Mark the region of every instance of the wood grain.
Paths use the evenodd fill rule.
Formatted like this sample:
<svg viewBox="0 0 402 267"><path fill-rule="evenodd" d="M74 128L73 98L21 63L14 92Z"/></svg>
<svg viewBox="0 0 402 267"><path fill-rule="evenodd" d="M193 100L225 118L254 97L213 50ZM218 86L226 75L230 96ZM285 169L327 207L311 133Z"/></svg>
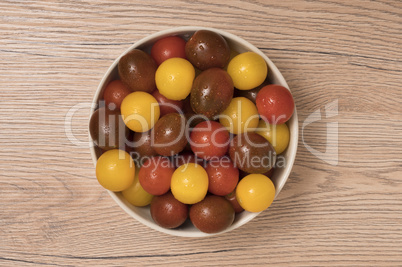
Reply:
<svg viewBox="0 0 402 267"><path fill-rule="evenodd" d="M0 266L111 266L165 265L174 266L222 265L363 266L397 266L402 264L402 92L400 85L402 72L402 2L389 0L373 1L322 0L314 1L211 1L94 1L34 1L2 0L0 4L0 260ZM258 47L272 59L287 80L295 98L301 124L313 112L320 109L324 119L303 128L304 145L301 136L294 169L285 187L273 205L250 223L229 233L207 238L188 239L169 236L149 229L126 215L97 183L87 144L89 107L96 88L108 66L134 42L154 32L182 25L195 25L219 28L242 37ZM333 159L339 156L337 165L331 165L311 153L304 144L324 153L327 142L326 124L330 122L338 122L338 155L329 155ZM66 136L65 117L69 110L80 102L84 104L72 118L72 134L82 145L73 144ZM338 101L338 116L325 118L325 105ZM335 140L337 135L331 132L328 140Z"/></svg>

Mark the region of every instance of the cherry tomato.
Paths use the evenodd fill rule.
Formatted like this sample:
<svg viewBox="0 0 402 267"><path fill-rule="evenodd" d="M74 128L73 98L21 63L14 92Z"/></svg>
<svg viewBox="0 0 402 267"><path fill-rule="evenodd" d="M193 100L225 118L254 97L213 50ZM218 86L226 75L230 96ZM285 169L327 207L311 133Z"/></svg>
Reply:
<svg viewBox="0 0 402 267"><path fill-rule="evenodd" d="M274 148L276 152L277 156L278 155L285 151L289 143L290 138L290 134L288 126L284 123L282 124L272 125L268 123L263 120L260 120L256 132L262 136L269 141Z"/></svg>
<svg viewBox="0 0 402 267"><path fill-rule="evenodd" d="M110 110L104 107L101 107L94 112L91 117L89 127L90 134L95 144L99 147L104 150L108 150L118 148L124 148L125 143L126 139L129 135L129 129L126 127L118 110Z"/></svg>
<svg viewBox="0 0 402 267"><path fill-rule="evenodd" d="M167 192L166 194L159 196L155 196L151 203L150 211L153 219L159 226L166 228L176 228L183 224L186 220L188 216L188 206L175 199L171 192Z"/></svg>
<svg viewBox="0 0 402 267"><path fill-rule="evenodd" d="M143 165L144 161L149 158L157 155L157 152L152 148L153 139L151 134L151 130L150 130L146 132L138 132L132 133L132 135L126 145L126 151L129 152L132 157L138 166L139 165Z"/></svg>
<svg viewBox="0 0 402 267"><path fill-rule="evenodd" d="M182 58L186 58L185 49L186 41L183 39L177 36L169 36L159 40L152 46L151 51L151 55L157 64L159 65L166 60L170 58L176 58L174 57Z"/></svg>
<svg viewBox="0 0 402 267"><path fill-rule="evenodd" d="M150 93L155 89L155 74L157 67L157 65L150 55L139 49L134 49L126 54L120 58L118 65L118 72L121 80L133 91L142 91Z"/></svg>
<svg viewBox="0 0 402 267"><path fill-rule="evenodd" d="M233 97L234 88L232 80L229 74L225 70L218 68L211 68L204 71L196 77L192 86L190 98L191 106L196 113L204 115L210 119L215 119L214 117L226 109Z"/></svg>
<svg viewBox="0 0 402 267"><path fill-rule="evenodd" d="M127 201L131 204L135 206L141 207L149 205L151 203L153 196L144 190L140 183L138 178L139 168L136 168L134 181L131 186L126 189L122 191L122 194Z"/></svg>
<svg viewBox="0 0 402 267"><path fill-rule="evenodd" d="M134 92L125 97L121 105L121 112L124 122L129 129L136 132L145 132L152 128L158 120L160 116L160 110L159 105L157 101L151 94L144 92Z"/></svg>
<svg viewBox="0 0 402 267"><path fill-rule="evenodd" d="M99 158L96 165L96 176L100 184L105 188L111 191L118 192L126 189L133 183L135 174L135 166L133 161L130 155L126 152L122 150L115 149L109 150L102 154Z"/></svg>
<svg viewBox="0 0 402 267"><path fill-rule="evenodd" d="M141 166L139 173L139 181L144 190L153 195L161 195L166 193L170 188L171 179L175 169L173 165L168 158L157 156L149 159Z"/></svg>
<svg viewBox="0 0 402 267"><path fill-rule="evenodd" d="M228 107L220 115L219 121L222 125L228 129L228 131L234 134L239 134L247 131L251 131L258 126L259 119L259 115L256 107L253 102L248 99L244 97L237 97L233 98Z"/></svg>
<svg viewBox="0 0 402 267"><path fill-rule="evenodd" d="M182 108L183 108L183 101L179 101L171 100L162 95L158 90L155 90L152 94L158 102L159 103L160 111L160 115L161 117L169 113L180 113Z"/></svg>
<svg viewBox="0 0 402 267"><path fill-rule="evenodd" d="M155 77L156 85L160 93L170 100L182 100L186 98L190 93L193 82L195 76L195 72L194 68L190 62L185 59L181 58L170 58L163 62L158 68L156 72Z"/></svg>
<svg viewBox="0 0 402 267"><path fill-rule="evenodd" d="M186 136L186 120L184 115L176 113L170 113L160 118L151 131L151 134L154 139L153 146L154 150L160 155L167 156L172 156L183 151L186 146L188 142Z"/></svg>
<svg viewBox="0 0 402 267"><path fill-rule="evenodd" d="M190 62L196 67L201 70L204 70L215 67L222 68L226 65L230 57L230 48L225 39L221 35L211 31L207 30L197 30L187 42L185 47L186 55Z"/></svg>
<svg viewBox="0 0 402 267"><path fill-rule="evenodd" d="M241 207L250 212L260 212L268 208L272 203L275 197L275 189L274 185L270 179L264 175L260 174L250 174L242 179L237 186L236 191L236 198Z"/></svg>
<svg viewBox="0 0 402 267"><path fill-rule="evenodd" d="M132 92L121 80L114 80L109 83L105 89L103 96L103 97L105 101L106 107L112 110L115 109L120 109L121 103L126 96Z"/></svg>
<svg viewBox="0 0 402 267"><path fill-rule="evenodd" d="M233 223L235 216L235 212L232 206L228 200L223 197L219 196L211 195L207 195L205 199L191 206L189 214L190 219L194 226L203 232L210 233L215 233L220 232L226 229Z"/></svg>
<svg viewBox="0 0 402 267"><path fill-rule="evenodd" d="M272 167L270 170L263 174L269 178L272 178L273 175L275 170L275 167Z"/></svg>
<svg viewBox="0 0 402 267"><path fill-rule="evenodd" d="M206 169L208 176L209 180L209 184L208 191L215 195L224 196L228 194L234 190L239 180L239 170L234 166L229 157L226 156L219 159L209 161L205 169Z"/></svg>
<svg viewBox="0 0 402 267"><path fill-rule="evenodd" d="M217 158L221 157L226 154L229 146L229 133L226 128L219 123L214 121L205 121L196 125L193 129L190 136L190 142L191 148L195 155L206 160L213 158Z"/></svg>
<svg viewBox="0 0 402 267"><path fill-rule="evenodd" d="M265 60L261 56L256 53L252 52L245 52L234 57L228 64L227 71L231 77L233 81L235 87L240 90L249 90L254 88L258 86L263 83L267 76L268 69Z"/></svg>
<svg viewBox="0 0 402 267"><path fill-rule="evenodd" d="M235 136L230 142L229 153L231 159L234 163L236 167L245 172L249 173L262 174L267 172L275 165L276 161L276 154L274 149L272 145L265 138L254 132L247 132Z"/></svg>
<svg viewBox="0 0 402 267"><path fill-rule="evenodd" d="M171 190L175 198L181 202L187 204L194 204L203 200L207 193L208 189L208 175L204 168L200 165L193 163L187 163L177 168L173 174L171 182Z"/></svg>
<svg viewBox="0 0 402 267"><path fill-rule="evenodd" d="M259 113L264 120L271 124L282 124L290 119L294 111L294 106L295 106L293 97L288 89L282 86L273 84L263 87L257 95L256 102L257 108Z"/></svg>
<svg viewBox="0 0 402 267"><path fill-rule="evenodd" d="M241 207L236 198L236 194L235 190L233 191L224 197L232 204L232 205L234 209L235 213L239 213L245 210Z"/></svg>

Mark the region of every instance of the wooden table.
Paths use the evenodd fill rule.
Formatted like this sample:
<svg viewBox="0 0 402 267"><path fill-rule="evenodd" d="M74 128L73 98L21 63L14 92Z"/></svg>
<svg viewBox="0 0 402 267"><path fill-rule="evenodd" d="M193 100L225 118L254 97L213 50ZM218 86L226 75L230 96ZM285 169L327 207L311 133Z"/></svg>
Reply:
<svg viewBox="0 0 402 267"><path fill-rule="evenodd" d="M309 1L95 1L40 1L2 0L0 6L0 257L0 266L50 265L63 266L215 265L258 265L339 266L360 265L396 266L402 264L402 93L400 82L402 74L402 2L389 0L375 1L337 1L331 0ZM299 116L300 136L297 157L293 170L282 192L271 207L245 226L228 233L208 238L189 239L169 236L150 229L128 216L97 183L87 143L89 104L103 75L114 60L133 43L151 33L182 25L193 25L219 28L242 37L261 49L277 66L287 80L295 99ZM65 119L73 113L71 133L65 126Z"/></svg>

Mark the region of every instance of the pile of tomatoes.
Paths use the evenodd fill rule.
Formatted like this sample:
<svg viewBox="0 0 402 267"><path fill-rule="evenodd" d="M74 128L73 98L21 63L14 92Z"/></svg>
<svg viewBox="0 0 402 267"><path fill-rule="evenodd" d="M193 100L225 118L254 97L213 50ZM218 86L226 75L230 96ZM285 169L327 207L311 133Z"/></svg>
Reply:
<svg viewBox="0 0 402 267"><path fill-rule="evenodd" d="M121 57L118 64L119 80L111 81L105 89L99 107L93 114L90 121L90 133L94 143L103 151L96 164L96 175L100 184L109 191L120 192L134 206L150 206L151 216L158 225L168 228L177 228L189 219L201 231L211 233L223 231L233 223L236 214L243 211L260 212L270 207L275 195L275 188L270 178L273 172L277 156L287 149L289 141L289 130L286 124L293 114L294 102L289 90L279 85L270 84L267 78L268 68L266 62L259 54L252 52L238 53L231 48L223 36L208 30L198 30L187 41L179 36L169 36L154 42L150 55L141 49L134 49Z"/></svg>

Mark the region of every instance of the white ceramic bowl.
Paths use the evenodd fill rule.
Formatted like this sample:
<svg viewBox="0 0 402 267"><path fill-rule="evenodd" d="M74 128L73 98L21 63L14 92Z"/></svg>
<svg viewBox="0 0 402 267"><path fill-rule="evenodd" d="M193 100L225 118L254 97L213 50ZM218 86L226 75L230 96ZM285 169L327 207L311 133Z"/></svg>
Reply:
<svg viewBox="0 0 402 267"><path fill-rule="evenodd" d="M119 78L117 68L120 57L133 49L141 49L149 53L153 43L162 38L168 36L177 35L182 37L187 40L195 31L202 29L210 30L218 33L226 39L232 49L235 49L238 53L249 51L257 53L263 57L267 63L269 69L268 76L271 82L289 88L285 80L273 62L257 48L248 42L237 36L221 30L211 28L187 26L169 29L152 34L140 40L127 49L121 56L114 61L105 74L97 89L93 99L94 104L98 103L107 84L111 81ZM121 193L116 193L109 191L109 193L119 206L131 216L140 222L149 227L164 233L177 236L190 237L203 237L213 235L201 232L197 229L188 221L183 225L177 229L166 229L159 226L154 222L150 214L149 207L135 207L125 200ZM276 169L271 178L276 188L276 198L286 182L292 168L296 154L298 139L298 122L296 108L292 117L287 123L290 131L290 142L286 151L282 154L285 158L286 163L286 167ZM239 227L245 224L257 216L260 213L251 213L245 211L237 215L232 225L224 231L217 234L230 231ZM94 164L96 165L97 160L101 154L100 150L94 146L91 137L89 136L91 154ZM95 110L91 109L90 117Z"/></svg>

